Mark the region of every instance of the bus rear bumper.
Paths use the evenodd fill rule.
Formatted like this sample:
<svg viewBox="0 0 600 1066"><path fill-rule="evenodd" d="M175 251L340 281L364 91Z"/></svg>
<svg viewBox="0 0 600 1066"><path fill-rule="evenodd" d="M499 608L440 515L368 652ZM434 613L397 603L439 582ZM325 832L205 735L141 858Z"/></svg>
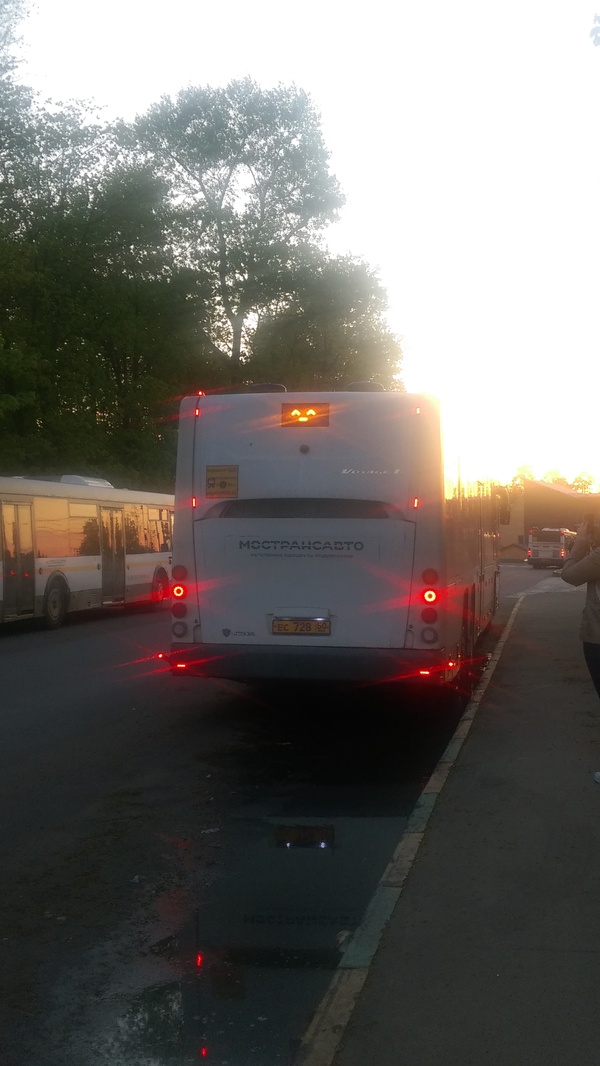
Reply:
<svg viewBox="0 0 600 1066"><path fill-rule="evenodd" d="M237 681L295 680L345 682L385 682L418 680L447 684L458 672L458 663L449 659L445 651L332 647L327 649L304 646L291 647L239 645L187 644L173 644L168 658L173 675L212 678L224 678Z"/></svg>

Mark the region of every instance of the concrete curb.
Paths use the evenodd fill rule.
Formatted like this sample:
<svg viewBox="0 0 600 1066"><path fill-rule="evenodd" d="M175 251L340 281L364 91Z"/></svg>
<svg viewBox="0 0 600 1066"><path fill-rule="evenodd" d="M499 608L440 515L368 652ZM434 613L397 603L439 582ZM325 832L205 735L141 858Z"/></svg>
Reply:
<svg viewBox="0 0 600 1066"><path fill-rule="evenodd" d="M470 730L481 700L490 682L514 623L525 594L521 594L518 598L488 664L483 677L467 706L452 737L417 802L403 834L366 910L362 921L350 939L327 991L320 1003L302 1040L295 1062L298 1066L331 1066L366 979L383 934L400 896L405 882L416 859L431 813Z"/></svg>

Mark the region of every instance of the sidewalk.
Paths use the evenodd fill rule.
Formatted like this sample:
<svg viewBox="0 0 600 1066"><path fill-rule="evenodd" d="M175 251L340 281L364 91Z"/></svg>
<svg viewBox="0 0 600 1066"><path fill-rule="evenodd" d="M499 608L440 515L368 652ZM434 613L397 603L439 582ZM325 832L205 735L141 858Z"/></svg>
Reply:
<svg viewBox="0 0 600 1066"><path fill-rule="evenodd" d="M584 594L560 582L524 596L491 680L483 696L470 731L429 818L422 841L332 1061L335 1066L598 1066L600 1062L600 789L591 776L600 766L600 705L588 678L577 635Z"/></svg>

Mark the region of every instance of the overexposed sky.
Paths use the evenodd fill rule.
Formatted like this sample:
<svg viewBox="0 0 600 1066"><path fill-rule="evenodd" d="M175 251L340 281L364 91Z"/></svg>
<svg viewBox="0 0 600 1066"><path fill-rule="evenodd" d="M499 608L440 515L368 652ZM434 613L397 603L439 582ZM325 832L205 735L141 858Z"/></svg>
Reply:
<svg viewBox="0 0 600 1066"><path fill-rule="evenodd" d="M292 82L308 91L319 111L332 165L348 199L339 224L328 233L331 251L359 254L378 270L390 298L390 325L403 339L405 386L441 397L451 436L457 438L467 461L476 459L490 475L508 481L522 463L531 466L536 477L556 468L569 478L584 470L600 480L600 312L600 51L589 38L600 0L454 0L378 0L359 6L336 0L306 0L298 6L276 0L231 0L226 6L200 0L171 0L168 5L139 0L105 0L99 5L80 0L37 0L37 10L24 27L26 64L20 77L51 99L93 98L108 117L130 117L187 85L222 84L249 74L265 87Z"/></svg>

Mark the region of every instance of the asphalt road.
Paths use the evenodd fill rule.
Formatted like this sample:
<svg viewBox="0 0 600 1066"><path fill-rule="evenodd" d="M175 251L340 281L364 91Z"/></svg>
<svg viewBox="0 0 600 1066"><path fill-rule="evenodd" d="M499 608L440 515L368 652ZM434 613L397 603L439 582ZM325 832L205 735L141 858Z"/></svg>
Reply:
<svg viewBox="0 0 600 1066"><path fill-rule="evenodd" d="M421 790L452 733L461 711L371 690L329 690L324 714L323 693L286 685L266 693L240 685L171 677L156 656L169 642L169 615L140 612L83 616L55 633L14 625L0 634L2 693L0 724L1 958L0 978L2 1062L7 1066L182 1066L203 1061L238 1066L288 1066L336 965L346 936L356 927ZM490 651L517 593L549 576L518 564L502 566L501 608L483 651Z"/></svg>

